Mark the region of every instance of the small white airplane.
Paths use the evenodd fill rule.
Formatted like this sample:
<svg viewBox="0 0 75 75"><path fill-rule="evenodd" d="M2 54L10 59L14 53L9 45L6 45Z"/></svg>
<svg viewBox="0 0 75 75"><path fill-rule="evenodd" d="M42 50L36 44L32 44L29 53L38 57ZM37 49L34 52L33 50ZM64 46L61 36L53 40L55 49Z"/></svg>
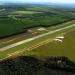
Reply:
<svg viewBox="0 0 75 75"><path fill-rule="evenodd" d="M64 36L59 36L61 37L56 37L56 39L64 39Z"/></svg>
<svg viewBox="0 0 75 75"><path fill-rule="evenodd" d="M62 40L58 39L54 39L54 41L60 42L64 42Z"/></svg>

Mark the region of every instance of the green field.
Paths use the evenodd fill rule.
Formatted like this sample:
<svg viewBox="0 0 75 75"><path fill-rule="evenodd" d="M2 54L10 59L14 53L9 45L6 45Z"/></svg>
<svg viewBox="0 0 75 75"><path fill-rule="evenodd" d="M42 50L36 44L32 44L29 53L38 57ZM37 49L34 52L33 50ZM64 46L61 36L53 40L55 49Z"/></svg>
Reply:
<svg viewBox="0 0 75 75"><path fill-rule="evenodd" d="M46 6L25 6L27 7L22 7L18 8L20 7L16 7L13 9L12 7L8 8L9 7L5 8L8 10L0 11L0 38L1 38L12 35L17 34L23 32L24 32L27 30L25 29L33 26L40 26L38 25L44 26L48 26L57 25L65 22L66 21L74 19L75 15L71 14L67 13L69 14L63 13L60 11L62 10L55 7L54 8ZM69 11L71 11L71 9L66 9ZM64 9L63 12L65 12Z"/></svg>
<svg viewBox="0 0 75 75"><path fill-rule="evenodd" d="M72 31L66 35L64 41L63 39L63 43L60 43L56 42L58 43L52 42L48 44L33 50L33 51L23 53L23 55L32 56L39 58L47 58L51 56L63 56L67 57L71 60L75 62L75 45L74 47L75 43L75 38L74 40L75 36L75 30L73 31Z"/></svg>
<svg viewBox="0 0 75 75"><path fill-rule="evenodd" d="M54 56L55 55L55 56L59 56L59 55L64 56L64 54L62 52L66 53L67 51L65 50L66 47L63 47L63 45L66 46L66 43L65 43L66 41L64 40L63 43L51 43L45 46L38 48L32 51L28 52L25 50L25 54L24 55L36 55L36 56L45 57L46 56L46 59L48 56ZM23 50L23 48L27 48L31 46L34 46L34 45L50 38L50 41L52 41L55 37L59 35L62 35L62 33L69 31L69 30L73 29L75 27L68 28L54 33L50 35L47 35L45 37L41 37L34 40L30 42L22 44L20 46L16 46L17 47L11 48L6 50L7 50L0 53L0 58L3 58L7 56L7 54L13 53L11 53L22 49ZM50 51L50 52L47 53L47 55L46 55L46 51ZM67 26L61 27L61 28L67 27ZM54 52L55 48L57 51ZM67 56L67 54L65 54L65 56ZM56 30L60 28L55 29ZM65 36L65 39L66 39L66 36ZM62 51L59 51L61 49ZM46 49L46 51L44 49ZM52 52L50 50L52 50ZM71 56L69 58L71 58ZM42 48L45 47L45 48ZM45 54L42 54L45 53ZM74 41L74 39L73 40ZM69 44L68 42L67 42ZM50 49L50 48L52 48ZM40 52L40 51L42 51ZM48 53L50 53L48 54ZM71 25L70 25L71 26ZM73 34L72 34L73 35ZM65 41L65 42L64 41ZM48 47L48 48L47 48ZM47 49L46 48L47 48ZM61 48L62 48L62 49ZM69 48L70 49L70 48ZM63 49L63 50L62 49ZM43 50L44 50L44 51ZM52 54L53 53L53 54ZM61 53L62 53L62 54Z"/></svg>
<svg viewBox="0 0 75 75"><path fill-rule="evenodd" d="M28 34L24 35L23 33L23 36L16 38L12 38L15 40L12 41L8 40L10 39L6 40L11 42L9 42L4 44L0 44L0 48L1 48L8 45L15 43L19 41L20 41L33 37L33 35L32 34ZM51 30L50 31L63 27L68 26L75 23L75 20L65 23L57 25L58 26L46 27L46 29L45 27L41 27L42 28L44 28L47 30ZM35 27L35 28L30 29L34 32L35 32L39 33L35 36L48 32L48 31L43 30L45 31L38 31L38 30L40 27ZM12 39L11 38L11 40L12 40Z"/></svg>
<svg viewBox="0 0 75 75"><path fill-rule="evenodd" d="M26 14L34 14L41 13L43 12L39 12L31 11L16 11L14 12L11 13L13 14L21 15Z"/></svg>
<svg viewBox="0 0 75 75"><path fill-rule="evenodd" d="M16 8L18 9L13 8L15 9L11 8L12 9L6 8L9 10L0 11L1 12L0 15L0 38L1 38L12 35L17 34L24 32L26 32L27 28L29 28L33 26L38 26L40 27L31 28L33 32L37 32L38 34L35 36L30 35L32 34L25 34L24 36L16 38L16 39L10 42L4 44L0 44L0 48L16 43L26 39L38 36L46 33L49 31L57 30L58 29L63 28L67 26L69 26L73 24L75 24L75 20L74 19L75 15L74 15L70 13L68 13L74 10L72 9L68 9L68 8L61 10L60 8L44 6L35 6L37 7L33 6L29 6L25 7L21 7L21 8L20 10L17 6ZM51 43L48 44L44 46L38 48L34 50L29 52L25 51L26 52L21 55L29 55L36 56L42 58L46 58L50 56L61 56L59 55L68 57L72 60L75 60L74 55L72 55L73 52L74 54L74 48L75 50L74 46L75 42L74 41L74 36L75 38L74 32L70 33L67 36L66 34L64 41L63 39L63 43L55 43L51 41L57 36L60 35L62 35L62 33L66 32L72 29L74 29L74 26L73 28L65 29L58 32L56 32L50 35L48 35L44 37L39 38L36 40L34 40L30 42L21 44L20 46L17 46L13 48L7 49L7 50L0 53L0 58L3 58L7 56L7 54L10 54L11 53L19 50L25 48L32 46L34 46L34 45L50 38ZM49 27L44 27L47 31L38 31L37 29L41 27L39 25L43 26L47 26ZM72 52L70 55L70 49ZM74 43L72 46L72 42ZM9 39L8 41L10 41ZM68 50L68 54L67 52Z"/></svg>
<svg viewBox="0 0 75 75"><path fill-rule="evenodd" d="M12 5L12 2L10 6L10 4L0 5L0 75L75 75L75 8L60 7L51 5L50 6L48 5L31 4L17 5L13 3Z"/></svg>

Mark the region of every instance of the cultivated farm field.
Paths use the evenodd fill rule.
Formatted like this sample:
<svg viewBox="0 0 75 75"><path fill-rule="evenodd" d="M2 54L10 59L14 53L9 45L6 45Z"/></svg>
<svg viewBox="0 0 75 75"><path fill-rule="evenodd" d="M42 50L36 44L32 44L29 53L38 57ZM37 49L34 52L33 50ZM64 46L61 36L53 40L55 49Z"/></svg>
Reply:
<svg viewBox="0 0 75 75"><path fill-rule="evenodd" d="M3 7L6 9L2 11L0 11L0 38L2 38L16 34L23 33L21 32L26 32L27 28L28 28L41 25L42 26L48 26L57 25L62 23L66 21L68 21L74 19L74 17L75 15L69 14L65 14L61 13L60 9L61 10L60 8L58 11L58 9L54 7L54 8L49 7L45 6L41 6L40 8L40 6L36 6L37 10L35 10L35 6L29 6L31 7L27 6L25 7L27 8L23 7L18 8L20 7L18 7L14 8L14 6L10 6L10 10L9 7ZM57 12L54 11L55 9L56 11Z"/></svg>

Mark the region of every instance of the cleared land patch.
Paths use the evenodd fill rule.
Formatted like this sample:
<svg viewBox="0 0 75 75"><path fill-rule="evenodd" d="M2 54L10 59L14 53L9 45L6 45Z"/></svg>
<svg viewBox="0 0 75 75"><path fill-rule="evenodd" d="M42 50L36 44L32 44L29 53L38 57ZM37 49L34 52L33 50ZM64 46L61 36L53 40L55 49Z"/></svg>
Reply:
<svg viewBox="0 0 75 75"><path fill-rule="evenodd" d="M12 12L12 14L33 14L40 13L44 13L42 12L31 11L14 11L16 12Z"/></svg>

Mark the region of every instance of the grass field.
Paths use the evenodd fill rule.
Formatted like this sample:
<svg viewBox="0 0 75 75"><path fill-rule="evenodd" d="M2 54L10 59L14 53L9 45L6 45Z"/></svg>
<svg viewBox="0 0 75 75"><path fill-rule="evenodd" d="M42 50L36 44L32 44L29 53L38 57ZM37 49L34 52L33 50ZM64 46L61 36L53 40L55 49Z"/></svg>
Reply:
<svg viewBox="0 0 75 75"><path fill-rule="evenodd" d="M37 5L29 5L31 4L23 5L12 5L14 4L9 5L5 4L7 5L2 6L2 8L0 4L0 75L18 75L16 74L25 75L53 75L75 75L75 37L75 8L67 8L51 6Z"/></svg>
<svg viewBox="0 0 75 75"><path fill-rule="evenodd" d="M8 8L2 11L0 11L0 38L1 38L11 35L16 36L13 34L17 34L23 32L25 33L28 27L29 28L33 31L33 32L37 32L37 35L34 36L30 33L23 34L22 36L20 35L17 37L10 39L9 40L9 36L7 41L2 41L6 43L1 44L3 43L1 43L0 45L0 49L3 50L2 48L7 47L8 47L7 49L3 51L0 52L0 59L5 58L5 59L11 56L16 56L21 55L38 57L39 58L48 58L50 56L65 56L69 58L74 61L75 61L74 54L75 46L74 48L75 41L74 43L75 39L74 40L75 36L75 31L72 31L70 30L74 30L75 28L75 26L71 27L70 26L74 24L75 24L75 19L74 21L75 16L75 15L74 15L68 12L73 10L75 9L65 9L61 10L60 8L56 8L43 6L44 7L40 6L35 6L37 7L33 6L28 6L26 7L27 8L23 7L19 9L17 6L17 9L10 7L10 9ZM62 36L66 37L64 38L62 43L60 42L56 42L52 41L58 36ZM18 43L23 42L27 39L29 39L30 38L37 38L35 39L25 43L23 43L19 45L17 45L13 47L11 45L14 44L14 45ZM49 27L44 28L49 31L39 31L36 29L42 28L38 25L44 26L48 26ZM40 27L31 28L29 27L33 27L31 26L38 26ZM71 31L70 33L67 31ZM10 46L12 47L10 47L8 46ZM42 36L43 35L45 36Z"/></svg>
<svg viewBox="0 0 75 75"><path fill-rule="evenodd" d="M58 31L56 30L57 32L55 32L49 35L47 35L45 37L41 37L34 40L30 42L27 43L25 43L19 46L17 46L13 48L8 49L0 53L0 58L3 58L9 55L8 54L10 55L10 54L12 54L12 53L16 55L18 55L16 53L13 53L14 52L17 51L17 52L21 52L22 53L21 51L25 51L25 53L23 52L24 53L24 55L34 55L34 56L38 56L38 57L46 57L47 58L48 56L54 56L55 55L55 56L64 55L63 53L65 53L65 56L67 56L68 55L68 53L66 54L67 51L65 50L66 47L65 46L66 46L66 43L64 42L65 40L63 41L63 43L54 43L52 41L56 36L61 35L62 33L69 31L70 29L73 29L75 27L67 28L67 29L62 29L62 28L65 28L65 27L61 27L60 29L59 28L56 28L59 29L60 31ZM49 39L49 42L52 42L44 46L38 48L36 47L37 49L34 50L34 48L32 48L33 49L33 51L27 52L27 50L25 50L30 47L30 50L32 46L34 46L42 42L41 42ZM46 53L47 51L50 51L50 52L47 53L47 56ZM57 51L54 52L55 48ZM69 26L66 26L66 27L69 27ZM59 51L61 49L62 51ZM60 30L61 28L62 30ZM65 39L67 38L65 37ZM70 44L67 42L68 44ZM45 49L47 50L45 51ZM52 50L52 52L50 50ZM69 58L71 58L71 56ZM68 48L71 49L71 48ZM45 53L45 54L42 54ZM73 40L74 41L74 39ZM58 49L58 48L60 48ZM50 53L48 54L48 53ZM55 53L57 53L55 54ZM71 25L70 25L71 26ZM73 34L72 34L73 35ZM45 47L45 48L44 47ZM48 47L48 48L47 48ZM47 49L46 49L47 48ZM62 49L61 48L62 48ZM44 50L44 51L43 51ZM38 53L39 53L39 54ZM53 53L53 54L52 54ZM62 53L62 54L61 54Z"/></svg>
<svg viewBox="0 0 75 75"><path fill-rule="evenodd" d="M69 14L65 14L61 12L61 9L58 10L58 8L53 8L45 6L41 7L43 6L38 6L34 7L36 6L30 6L32 7L29 6L25 7L20 7L22 8L15 7L14 10L11 6L9 10L8 6L5 10L1 11L0 12L0 38L6 37L7 36L12 35L26 31L26 28L34 26L42 25L43 26L49 26L58 24L63 23L65 22L63 21L66 21L74 19L74 17L75 15ZM55 11L56 9L56 13ZM63 11L64 13L64 10Z"/></svg>
<svg viewBox="0 0 75 75"><path fill-rule="evenodd" d="M50 19L52 20L50 21L49 19L51 18L46 19L48 18L44 19L35 19L29 20L23 19L22 21L16 20L15 20L12 18L7 17L3 17L1 18L0 19L0 38L5 36L12 35L17 33L24 32L25 31L24 27L25 28L33 26L37 26L35 25L39 26L37 25L43 25L44 23L44 27L46 24L46 26L51 23L51 24L56 23L58 23L65 20L61 18ZM53 19L54 20L57 19L54 23Z"/></svg>
<svg viewBox="0 0 75 75"><path fill-rule="evenodd" d="M31 37L30 38L34 36L31 33L27 33L27 34L20 35L21 37L18 36L17 38L15 37L15 38L9 39L7 38L6 41L3 42L0 44L0 48L4 47L5 46L18 42L18 41L21 41ZM36 32L39 33L35 36L48 32L48 31L51 31L62 27L68 26L75 23L75 20L66 23L64 23L60 25L60 24L56 26L52 26L52 27L47 27L45 29L48 30L48 31L46 31L44 30L44 31L38 31L38 30L40 27L31 28L31 29L33 32ZM42 28L42 27L41 28ZM44 27L43 27L44 28Z"/></svg>
<svg viewBox="0 0 75 75"><path fill-rule="evenodd" d="M26 14L33 14L42 13L44 12L40 12L30 11L16 11L14 12L11 13L13 14L21 15Z"/></svg>
<svg viewBox="0 0 75 75"><path fill-rule="evenodd" d="M75 38L74 40L75 36L75 30L72 31L66 34L68 35L65 35L65 38L62 43L58 42L60 43L56 42L54 42L48 43L48 44L33 50L32 51L23 53L23 55L33 56L39 58L47 58L51 56L63 56L67 57L71 60L75 62L75 45L74 47L75 43Z"/></svg>

